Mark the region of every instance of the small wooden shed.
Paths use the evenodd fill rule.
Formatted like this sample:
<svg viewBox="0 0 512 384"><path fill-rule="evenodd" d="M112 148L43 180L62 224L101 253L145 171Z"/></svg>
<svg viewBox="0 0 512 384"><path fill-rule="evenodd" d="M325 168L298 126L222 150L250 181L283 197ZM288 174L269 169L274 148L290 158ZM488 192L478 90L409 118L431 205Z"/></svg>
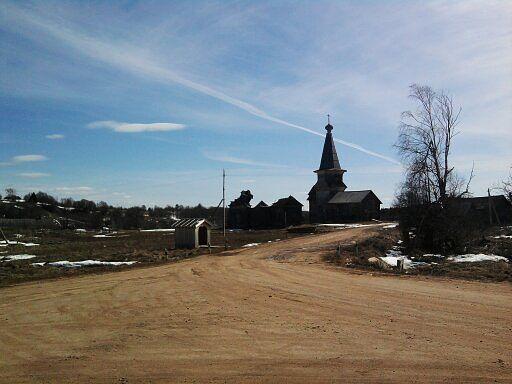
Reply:
<svg viewBox="0 0 512 384"><path fill-rule="evenodd" d="M174 236L175 240L175 248L180 249L186 248L188 249L211 245L210 242L212 225L209 221L203 218L186 218L180 220L173 224L173 228L175 228L175 232Z"/></svg>

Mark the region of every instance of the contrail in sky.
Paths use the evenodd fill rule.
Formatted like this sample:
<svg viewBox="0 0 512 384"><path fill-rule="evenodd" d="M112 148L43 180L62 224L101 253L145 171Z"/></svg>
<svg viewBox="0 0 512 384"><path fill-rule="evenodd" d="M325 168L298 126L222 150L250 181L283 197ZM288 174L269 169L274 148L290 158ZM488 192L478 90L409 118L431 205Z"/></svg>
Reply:
<svg viewBox="0 0 512 384"><path fill-rule="evenodd" d="M65 43L84 54L92 58L140 75L148 76L169 82L176 83L234 106L260 118L319 136L324 137L322 133L316 131L300 125L294 124L271 115L251 104L225 94L202 84L189 80L158 64L151 60L146 59L138 52L134 52L133 48L119 47L87 36L50 22L10 4L4 3L0 9L0 13L21 24L25 27L29 24L43 31ZM367 149L357 144L338 139L333 139L339 143L367 154L395 164L401 163L389 157Z"/></svg>

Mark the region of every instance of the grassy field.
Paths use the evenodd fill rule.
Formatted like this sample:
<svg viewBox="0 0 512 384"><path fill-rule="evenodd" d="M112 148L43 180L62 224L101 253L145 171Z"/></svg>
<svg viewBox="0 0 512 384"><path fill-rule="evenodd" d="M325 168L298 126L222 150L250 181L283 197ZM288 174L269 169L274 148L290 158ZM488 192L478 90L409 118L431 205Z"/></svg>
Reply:
<svg viewBox="0 0 512 384"><path fill-rule="evenodd" d="M25 244L39 244L32 246L17 244L0 247L0 258L15 255L23 255L36 256L29 259L0 262L0 287L26 281L67 276L86 273L117 270L159 263L173 262L210 252L204 248L193 250L174 250L174 234L169 232L122 231L104 235L93 232L82 233L73 231L49 230L27 231L15 231L4 231L9 241L15 241ZM291 234L284 230L263 230L259 231L244 231L228 232L227 236L230 249L238 248L251 243L261 243L298 236L301 234ZM124 265L116 266L103 265L73 268L44 265L35 267L32 263L44 263L64 261L77 261L90 260L123 262L136 261L137 263L131 266ZM212 231L212 253L224 250L222 232Z"/></svg>

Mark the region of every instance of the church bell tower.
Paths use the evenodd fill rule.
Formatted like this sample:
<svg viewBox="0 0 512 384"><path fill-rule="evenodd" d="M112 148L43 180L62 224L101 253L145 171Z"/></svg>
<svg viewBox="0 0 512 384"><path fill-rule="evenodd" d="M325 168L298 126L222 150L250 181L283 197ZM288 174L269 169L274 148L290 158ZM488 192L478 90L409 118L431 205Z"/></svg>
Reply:
<svg viewBox="0 0 512 384"><path fill-rule="evenodd" d="M341 168L332 135L333 126L330 123L330 119L328 114L328 123L325 127L327 132L325 138L321 160L319 169L314 171L317 175L317 181L310 191L308 197L310 212L310 222L321 222L325 220L326 206L328 202L336 193L345 191L347 187L343 180L343 175L347 171Z"/></svg>

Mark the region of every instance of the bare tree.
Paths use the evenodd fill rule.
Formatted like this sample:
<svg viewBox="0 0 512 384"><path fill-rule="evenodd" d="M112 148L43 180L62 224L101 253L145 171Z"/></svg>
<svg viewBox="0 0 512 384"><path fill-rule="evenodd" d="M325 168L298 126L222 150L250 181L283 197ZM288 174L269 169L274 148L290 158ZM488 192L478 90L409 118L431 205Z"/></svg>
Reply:
<svg viewBox="0 0 512 384"><path fill-rule="evenodd" d="M511 166L511 170L507 179L503 181L503 183L502 188L505 195L509 200L512 204L512 168Z"/></svg>
<svg viewBox="0 0 512 384"><path fill-rule="evenodd" d="M407 168L405 188L413 187L417 190L418 198L426 202L443 202L446 198L460 196L468 192L469 181L464 191L463 180L456 175L450 160L450 156L454 137L458 134L457 129L461 108L455 107L452 97L443 92L436 92L431 87L414 84L410 86L410 96L418 105L416 111L403 111L400 127L400 131L396 146Z"/></svg>
<svg viewBox="0 0 512 384"><path fill-rule="evenodd" d="M6 197L6 198L9 197L16 196L16 190L13 188L7 188L5 189Z"/></svg>

